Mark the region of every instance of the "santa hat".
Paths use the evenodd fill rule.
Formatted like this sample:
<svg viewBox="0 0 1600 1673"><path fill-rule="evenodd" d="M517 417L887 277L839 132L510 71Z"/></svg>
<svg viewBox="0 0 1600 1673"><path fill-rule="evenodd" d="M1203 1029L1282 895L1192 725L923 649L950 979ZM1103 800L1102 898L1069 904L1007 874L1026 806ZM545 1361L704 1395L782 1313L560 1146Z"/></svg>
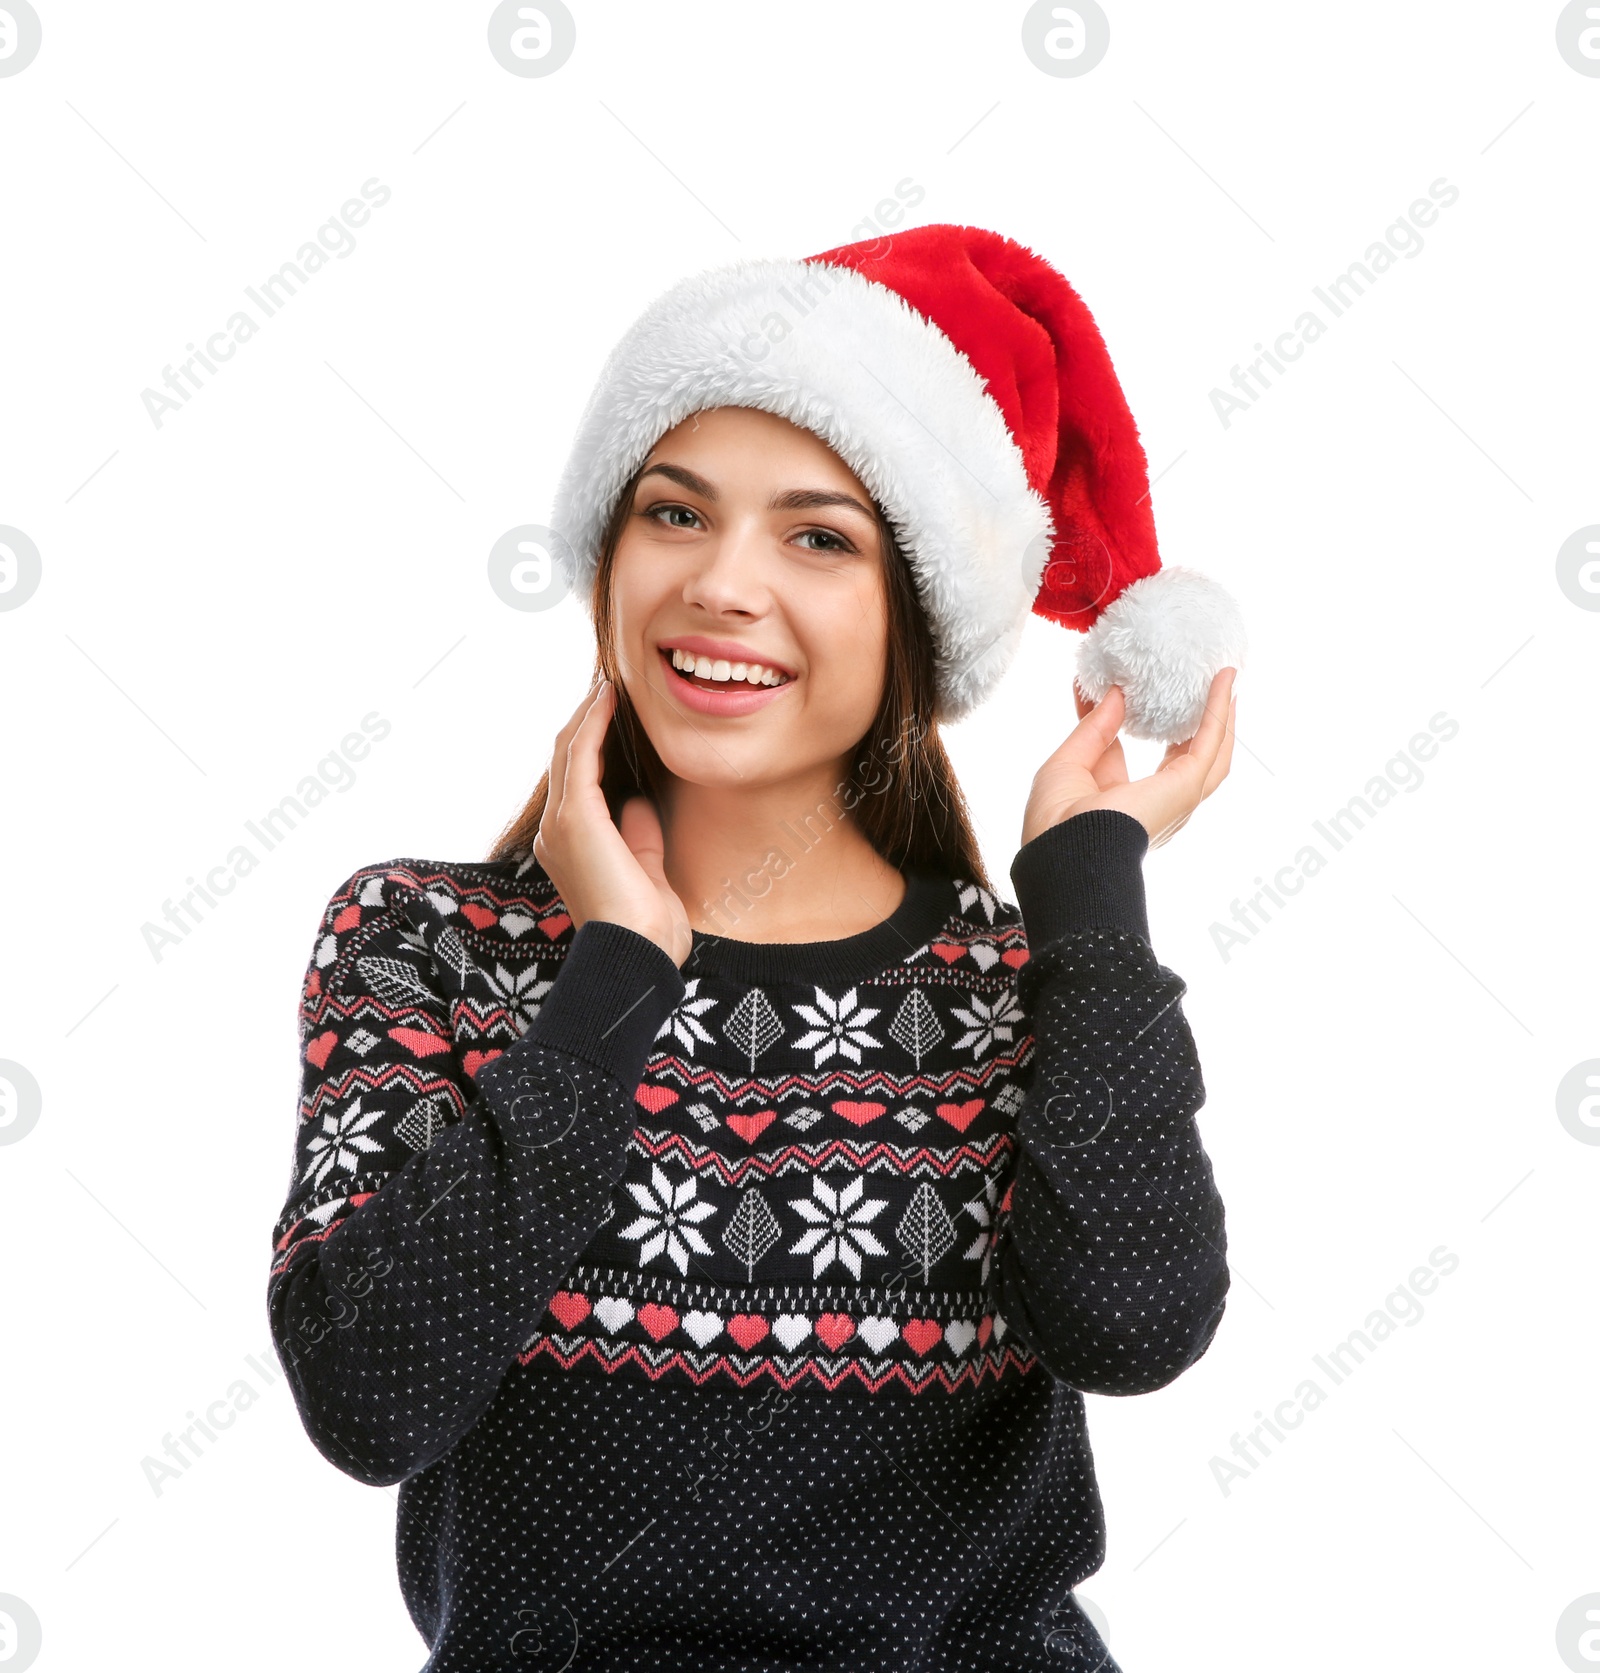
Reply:
<svg viewBox="0 0 1600 1673"><path fill-rule="evenodd" d="M979 228L936 223L833 249L803 260L745 260L686 278L653 301L611 352L580 422L551 516L565 578L587 594L616 497L664 433L695 412L722 406L758 407L814 432L840 456L884 510L911 565L936 648L937 720L958 721L990 693L1014 655L1029 611L1084 633L1077 679L1091 700L1122 684L1129 736L1181 742L1197 730L1211 679L1222 666L1241 667L1247 640L1234 599L1194 569L1160 567L1145 453L1099 329L1072 285L1043 258L1008 238Z"/></svg>

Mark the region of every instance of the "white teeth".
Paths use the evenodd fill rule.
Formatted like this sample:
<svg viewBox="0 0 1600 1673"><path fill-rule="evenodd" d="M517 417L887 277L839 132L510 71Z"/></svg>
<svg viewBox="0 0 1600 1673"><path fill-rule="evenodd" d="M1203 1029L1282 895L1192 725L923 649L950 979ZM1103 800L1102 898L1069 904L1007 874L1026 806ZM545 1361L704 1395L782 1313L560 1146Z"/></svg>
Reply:
<svg viewBox="0 0 1600 1673"><path fill-rule="evenodd" d="M673 649L670 653L672 666L686 673L691 673L703 679L725 682L736 682L762 686L773 686L786 683L789 677L756 662L743 662L731 663L725 659L712 659L703 655L699 656L681 649Z"/></svg>

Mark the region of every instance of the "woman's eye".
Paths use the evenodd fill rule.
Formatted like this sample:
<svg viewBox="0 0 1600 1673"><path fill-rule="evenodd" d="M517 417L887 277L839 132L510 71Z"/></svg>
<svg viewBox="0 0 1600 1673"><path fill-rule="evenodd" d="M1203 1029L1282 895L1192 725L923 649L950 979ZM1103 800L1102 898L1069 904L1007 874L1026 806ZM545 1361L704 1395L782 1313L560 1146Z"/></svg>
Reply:
<svg viewBox="0 0 1600 1673"><path fill-rule="evenodd" d="M823 529L810 529L802 532L801 539L816 536L832 544L810 548L817 551L836 551L845 552L851 550L849 543L832 531Z"/></svg>
<svg viewBox="0 0 1600 1673"><path fill-rule="evenodd" d="M697 515L692 509L682 505L667 503L661 503L649 508L643 513L646 517L661 521L675 514L680 514L692 520L688 523L672 522L666 526L683 528L694 526L694 522L698 521Z"/></svg>

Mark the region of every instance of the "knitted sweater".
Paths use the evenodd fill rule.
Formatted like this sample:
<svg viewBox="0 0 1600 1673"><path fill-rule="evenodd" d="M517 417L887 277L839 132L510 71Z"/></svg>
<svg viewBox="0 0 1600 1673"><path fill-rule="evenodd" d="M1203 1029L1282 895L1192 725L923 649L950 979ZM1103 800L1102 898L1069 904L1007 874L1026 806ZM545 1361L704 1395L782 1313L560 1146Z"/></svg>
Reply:
<svg viewBox="0 0 1600 1673"><path fill-rule="evenodd" d="M1103 1562L1105 1533L1081 1397L1159 1390L1202 1356L1219 1324L1228 1284L1222 1207L1194 1119L1205 1093L1177 976L1157 961L1147 935L1141 822L1105 808L1066 819L1021 847L1010 870L1017 906L959 878L911 871L902 905L876 928L831 942L756 944L697 933L681 971L657 945L614 922L577 929L535 859L444 865L403 858L357 871L331 899L313 949L300 1005L303 1075L294 1163L269 1285L270 1326L307 1433L329 1462L365 1484L400 1484L396 1549L405 1604L432 1651L424 1673L501 1668L972 1673L974 1669L1115 1668L1070 1591Z"/></svg>

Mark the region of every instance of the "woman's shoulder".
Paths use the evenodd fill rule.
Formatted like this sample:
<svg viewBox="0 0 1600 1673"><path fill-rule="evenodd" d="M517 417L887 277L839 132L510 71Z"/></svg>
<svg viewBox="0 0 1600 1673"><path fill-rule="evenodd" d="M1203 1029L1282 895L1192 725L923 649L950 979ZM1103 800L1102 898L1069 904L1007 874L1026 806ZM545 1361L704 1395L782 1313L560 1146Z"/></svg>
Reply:
<svg viewBox="0 0 1600 1673"><path fill-rule="evenodd" d="M329 896L328 910L337 910L353 902L369 906L391 904L406 896L441 896L437 904L480 897L510 903L543 904L556 895L555 885L528 848L498 859L436 860L404 855L361 866L347 876Z"/></svg>
<svg viewBox="0 0 1600 1673"><path fill-rule="evenodd" d="M495 941L511 956L535 947L547 954L571 939L571 920L552 881L530 850L518 850L501 859L438 861L406 855L358 867L334 889L323 909L316 958L329 965L357 938L367 944L388 925L405 937L427 929L468 937L478 948Z"/></svg>
<svg viewBox="0 0 1600 1673"><path fill-rule="evenodd" d="M1020 908L986 884L946 873L943 877L943 913L931 938L923 942L907 963L909 968L937 972L941 980L959 985L974 982L986 992L997 983L1013 983L1029 954Z"/></svg>
<svg viewBox="0 0 1600 1673"><path fill-rule="evenodd" d="M978 942L1009 946L1023 937L1022 917L1019 907L991 888L967 879L956 877L950 881L955 905L947 930Z"/></svg>

